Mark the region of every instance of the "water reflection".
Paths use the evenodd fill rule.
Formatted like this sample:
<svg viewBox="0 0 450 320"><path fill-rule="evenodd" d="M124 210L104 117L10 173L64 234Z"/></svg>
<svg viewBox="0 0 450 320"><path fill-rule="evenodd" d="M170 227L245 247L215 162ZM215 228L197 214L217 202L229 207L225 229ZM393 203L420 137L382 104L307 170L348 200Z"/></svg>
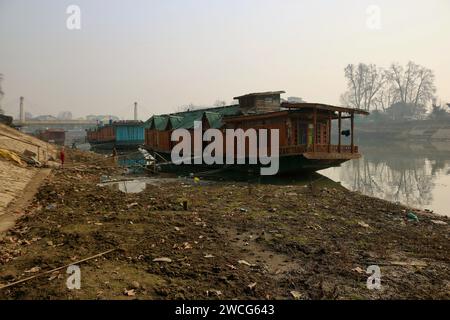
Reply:
<svg viewBox="0 0 450 320"><path fill-rule="evenodd" d="M123 181L111 182L99 184L99 186L105 186L109 187L114 190L119 190L125 193L138 193L144 191L147 187L147 183L143 181L135 180L132 180L128 181Z"/></svg>
<svg viewBox="0 0 450 320"><path fill-rule="evenodd" d="M336 181L340 181L345 188L394 202L399 202L409 206L432 210L442 215L450 215L450 147L448 143L435 144L393 145L374 145L362 147L363 158L345 163L340 167L323 170L320 173Z"/></svg>

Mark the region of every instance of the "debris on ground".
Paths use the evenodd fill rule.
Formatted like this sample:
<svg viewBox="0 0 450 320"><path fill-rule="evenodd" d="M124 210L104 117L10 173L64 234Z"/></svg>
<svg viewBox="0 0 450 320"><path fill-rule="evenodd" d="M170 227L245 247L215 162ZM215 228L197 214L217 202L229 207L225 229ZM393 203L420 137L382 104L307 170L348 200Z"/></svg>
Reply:
<svg viewBox="0 0 450 320"><path fill-rule="evenodd" d="M202 183L186 183L187 179L154 177L154 182L140 193L124 193L117 189L98 187L102 176L123 181L123 168L102 165L103 156L77 150L67 150L67 168L53 170L15 226L0 238L0 283L12 285L0 290L0 299L167 299L338 299L449 299L450 263L449 218L431 213L420 213L422 223L408 223L411 213L420 212L397 204L351 192L340 187L315 187L314 195L305 186L252 184L252 197L248 193L248 183L228 182ZM65 268L55 271L56 267L78 264L82 271L81 290L66 290L67 276ZM366 283L368 276L365 271L369 265L379 265L382 276L382 290L367 290ZM184 209L181 201L187 201L190 205Z"/></svg>

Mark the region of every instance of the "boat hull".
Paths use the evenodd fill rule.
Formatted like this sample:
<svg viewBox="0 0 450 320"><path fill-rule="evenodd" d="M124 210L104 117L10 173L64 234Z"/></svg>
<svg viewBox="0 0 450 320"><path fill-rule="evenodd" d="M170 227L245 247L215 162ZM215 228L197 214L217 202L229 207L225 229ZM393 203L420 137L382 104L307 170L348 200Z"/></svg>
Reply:
<svg viewBox="0 0 450 320"><path fill-rule="evenodd" d="M246 159L245 164L215 164L211 165L201 164L183 164L177 165L170 162L171 156L169 153L159 152L154 157L160 162L157 165L157 169L162 172L169 172L181 174L200 173L209 173L229 171L245 174L260 174L260 169L268 166L263 166L260 164L248 164L248 160ZM319 171L330 167L334 167L338 166L344 162L360 156L359 154L356 154L351 157L327 157L321 157L317 159L312 158L311 155L305 154L301 154L299 155L285 155L279 157L279 166L278 175L292 174ZM162 160L163 157L166 161Z"/></svg>
<svg viewBox="0 0 450 320"><path fill-rule="evenodd" d="M92 149L105 150L112 150L116 147L116 150L134 150L138 148L141 144L142 143L119 143L115 141L99 142L94 142L88 141L88 142L91 146Z"/></svg>

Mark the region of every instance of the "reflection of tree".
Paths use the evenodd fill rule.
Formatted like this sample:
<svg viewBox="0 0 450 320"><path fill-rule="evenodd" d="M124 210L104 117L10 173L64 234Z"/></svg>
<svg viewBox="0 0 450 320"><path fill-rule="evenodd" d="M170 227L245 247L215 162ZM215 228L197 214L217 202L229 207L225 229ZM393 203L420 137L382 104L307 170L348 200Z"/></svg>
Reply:
<svg viewBox="0 0 450 320"><path fill-rule="evenodd" d="M363 151L364 157L358 160L350 161L343 164L340 170L340 179L345 187L368 195L385 199L391 201L397 201L412 206L423 207L431 204L433 199L432 192L435 186L434 181L436 177L441 174L446 174L450 166L449 155L442 159L436 159L430 160L419 153L414 153L409 150L406 152L394 152L381 148Z"/></svg>

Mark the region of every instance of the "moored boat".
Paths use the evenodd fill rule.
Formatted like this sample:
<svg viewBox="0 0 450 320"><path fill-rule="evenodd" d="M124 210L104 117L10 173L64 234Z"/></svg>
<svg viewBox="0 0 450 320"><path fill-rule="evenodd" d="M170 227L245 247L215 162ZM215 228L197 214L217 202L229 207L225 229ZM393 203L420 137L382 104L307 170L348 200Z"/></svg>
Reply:
<svg viewBox="0 0 450 320"><path fill-rule="evenodd" d="M122 121L111 121L107 124L100 124L94 129L87 130L87 140L92 147L96 149L107 150L111 150L115 148L119 150L128 149L135 149L144 143L144 122L137 120L126 120Z"/></svg>
<svg viewBox="0 0 450 320"><path fill-rule="evenodd" d="M279 133L279 152L278 156L279 168L278 173L293 173L307 171L315 171L338 165L346 161L362 157L355 143L354 120L356 114L367 115L366 111L317 103L299 103L281 102L280 95L284 91L253 93L235 97L240 103L236 105L152 116L146 123L145 148L154 153L156 159L160 161L160 169L166 171L177 171L196 172L208 170L235 170L244 172L255 171L260 168L261 164L249 164L249 160L242 164L210 164L189 164L175 165L171 160L171 150L178 143L171 140L171 134L176 129L185 129L193 133L195 121L201 122L203 131L213 128L221 131L224 135L227 129L241 129L245 132L250 129L258 131L262 129L277 129ZM228 151L224 149L223 157L226 158ZM337 126L332 126L333 121L337 121ZM246 160L248 160L248 150L246 150ZM232 157L236 157L235 149Z"/></svg>
<svg viewBox="0 0 450 320"><path fill-rule="evenodd" d="M45 129L47 130L43 130L37 131L35 135L41 140L63 146L65 143L65 133L66 133L64 129Z"/></svg>

